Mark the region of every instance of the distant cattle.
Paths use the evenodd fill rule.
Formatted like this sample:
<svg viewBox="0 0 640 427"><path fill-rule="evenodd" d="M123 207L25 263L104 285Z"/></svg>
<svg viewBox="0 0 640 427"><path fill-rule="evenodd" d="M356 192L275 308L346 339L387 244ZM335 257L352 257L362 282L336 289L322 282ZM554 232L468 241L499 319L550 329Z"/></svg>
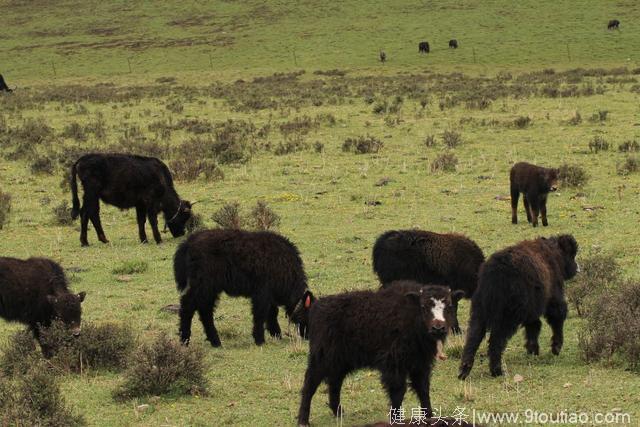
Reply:
<svg viewBox="0 0 640 427"><path fill-rule="evenodd" d="M381 379L390 399L392 410L400 410L409 378L411 385L428 417L433 415L429 393L431 371L436 358L446 359L442 349L452 322L452 302L462 295L462 291L451 292L449 288L442 286L422 286L414 282L402 282L378 291L357 291L321 298L311 307L309 336L310 342L308 364L302 389L298 420L300 426L308 426L312 398L321 382L327 380L329 392L329 406L335 416L342 414L340 397L343 380L351 372L364 368L371 368L381 372Z"/></svg>
<svg viewBox="0 0 640 427"><path fill-rule="evenodd" d="M81 329L81 303L85 298L85 291L75 295L69 291L64 272L60 265L48 259L40 258L32 258L25 260L13 258L0 257L0 317L6 320L27 324L36 339L40 339L40 328L50 326L53 320L60 320L68 327L72 335L79 336Z"/></svg>
<svg viewBox="0 0 640 427"><path fill-rule="evenodd" d="M557 191L559 170L552 168L546 168L523 162L519 162L512 167L510 173L510 185L512 216L512 223L517 225L517 206L520 192L523 194L523 202L528 222L532 223L533 227L538 227L538 216L542 215L542 222L543 226L548 226L546 205L549 192Z"/></svg>
<svg viewBox="0 0 640 427"><path fill-rule="evenodd" d="M101 224L99 201L124 209L136 208L140 242L147 243L145 223L148 217L156 244L162 241L158 227L157 214L163 212L166 226L174 237L184 236L186 223L192 215L190 202L180 198L176 192L170 171L164 163L156 158L124 154L88 154L81 157L71 168L72 210L71 214L73 219L81 215L81 229L80 240L83 247L88 245L87 235L88 221L91 221L101 242L108 243ZM83 204L81 209L76 180L78 176L84 188Z"/></svg>
<svg viewBox="0 0 640 427"><path fill-rule="evenodd" d="M386 58L386 53L384 51L380 51L379 56L380 60L382 63L386 62L387 56Z"/></svg>
<svg viewBox="0 0 640 427"><path fill-rule="evenodd" d="M619 29L620 21L616 19L608 21L608 27L607 25L608 30L617 29Z"/></svg>
<svg viewBox="0 0 640 427"><path fill-rule="evenodd" d="M449 48L457 49L458 47L458 41L455 39L451 39L449 42Z"/></svg>
<svg viewBox="0 0 640 427"><path fill-rule="evenodd" d="M373 269L384 287L397 280L411 280L421 283L431 283L444 285L449 287L453 290L462 290L466 298L471 298L476 289L480 265L484 262L484 254L475 242L460 234L442 234L420 230L392 230L379 236L373 247ZM453 319L452 329L454 333L461 333L457 317L458 304L456 299L452 305Z"/></svg>
<svg viewBox="0 0 640 427"><path fill-rule="evenodd" d="M3 76L0 73L0 92L11 92L14 91L10 88L8 86Z"/></svg>
<svg viewBox="0 0 640 427"><path fill-rule="evenodd" d="M472 368L477 350L487 331L490 331L489 346L488 352L491 376L502 376L502 356L508 340L515 334L519 326L524 326L527 352L538 356L539 350L538 338L541 328L540 316L544 316L552 329L551 348L552 353L558 355L563 345L563 325L567 315L567 306L564 295L564 281L573 278L579 270L575 257L579 248L572 235L561 235L556 237L525 241L495 253L481 267L478 288L473 296L468 331L460 365L459 378L464 379L468 376Z"/></svg>
<svg viewBox="0 0 640 427"><path fill-rule="evenodd" d="M197 310L209 343L218 348L221 342L213 320L214 309L222 292L234 297L243 296L251 299L253 316L253 336L256 346L265 343L264 325L273 337L281 337L281 330L277 319L279 306L284 306L286 314L304 338L307 334L309 310L315 299L308 288L302 260L295 245L281 235L271 232L256 232L216 229L195 233L179 246L174 257L174 272L177 288L180 293L180 334L182 342L187 344L190 338L192 318Z"/></svg>
<svg viewBox="0 0 640 427"><path fill-rule="evenodd" d="M419 53L429 53L430 51L430 47L428 42L427 41L423 41L419 43Z"/></svg>

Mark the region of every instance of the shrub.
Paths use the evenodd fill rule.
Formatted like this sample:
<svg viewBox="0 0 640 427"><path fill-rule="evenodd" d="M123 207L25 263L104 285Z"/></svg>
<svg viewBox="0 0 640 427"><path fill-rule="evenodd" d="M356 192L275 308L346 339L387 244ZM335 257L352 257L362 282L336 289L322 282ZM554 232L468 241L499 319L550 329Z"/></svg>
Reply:
<svg viewBox="0 0 640 427"><path fill-rule="evenodd" d="M252 210L250 216L253 227L258 230L264 231L273 229L278 227L281 219L279 215L274 212L264 201L258 201L256 205Z"/></svg>
<svg viewBox="0 0 640 427"><path fill-rule="evenodd" d="M619 265L616 260L612 255L604 254L597 254L580 260L581 272L574 280L568 283L566 291L568 300L575 308L579 316L584 315L585 303L589 297L595 297L601 293L608 286L614 282L619 278L621 270Z"/></svg>
<svg viewBox="0 0 640 427"><path fill-rule="evenodd" d="M530 126L531 122L531 118L528 116L521 116L517 118L515 118L513 123L516 128L520 129L524 129Z"/></svg>
<svg viewBox="0 0 640 427"><path fill-rule="evenodd" d="M463 142L461 136L458 132L447 130L443 132L443 134L442 138L445 145L450 148L454 148L461 144Z"/></svg>
<svg viewBox="0 0 640 427"><path fill-rule="evenodd" d="M636 152L640 151L640 145L637 141L633 140L628 140L618 146L618 150L621 152Z"/></svg>
<svg viewBox="0 0 640 427"><path fill-rule="evenodd" d="M587 311L585 324L579 334L578 344L584 359L589 362L602 360L624 364L630 369L636 372L640 372L640 315L640 283L626 282L615 288L610 289L590 301L591 306Z"/></svg>
<svg viewBox="0 0 640 427"><path fill-rule="evenodd" d="M640 162L637 157L630 156L623 162L617 165L617 173L620 175L628 175L637 172L640 168Z"/></svg>
<svg viewBox="0 0 640 427"><path fill-rule="evenodd" d="M593 122L603 122L607 120L609 111L607 110L599 110L599 111L593 114L590 120Z"/></svg>
<svg viewBox="0 0 640 427"><path fill-rule="evenodd" d="M424 143L426 147L434 147L436 144L436 140L435 135L431 135L433 134L426 136Z"/></svg>
<svg viewBox="0 0 640 427"><path fill-rule="evenodd" d="M72 122L64 127L63 131L61 135L66 138L73 139L78 142L84 142L88 139L84 128L80 124L76 122Z"/></svg>
<svg viewBox="0 0 640 427"><path fill-rule="evenodd" d="M7 340L7 344L4 348L0 362L0 366L2 373L8 376L13 376L26 373L42 356L39 348L36 348L36 342L31 331L26 328L10 336Z"/></svg>
<svg viewBox="0 0 640 427"><path fill-rule="evenodd" d="M9 193L5 193L0 190L0 231L9 221L11 209L11 202L12 198Z"/></svg>
<svg viewBox="0 0 640 427"><path fill-rule="evenodd" d="M31 162L30 167L31 173L36 175L41 174L52 175L54 171L54 164L53 160L49 157L45 156L38 156Z"/></svg>
<svg viewBox="0 0 640 427"><path fill-rule="evenodd" d="M576 111L573 117L571 117L568 121L569 124L575 126L580 125L578 124L582 123L582 118L579 112L577 111Z"/></svg>
<svg viewBox="0 0 640 427"><path fill-rule="evenodd" d="M589 177L587 171L582 167L578 165L570 165L566 163L560 166L559 171L558 177L562 184L569 187L581 187L585 185L588 181Z"/></svg>
<svg viewBox="0 0 640 427"><path fill-rule="evenodd" d="M276 146L274 150L274 154L279 155L284 155L302 151L308 148L308 144L300 137L291 137L285 141L280 143Z"/></svg>
<svg viewBox="0 0 640 427"><path fill-rule="evenodd" d="M116 275L134 274L145 273L148 269L148 264L146 261L138 260L134 260L132 261L127 261L112 270L112 273Z"/></svg>
<svg viewBox="0 0 640 427"><path fill-rule="evenodd" d="M205 158L199 159L182 157L169 162L170 167L176 180L192 181L197 179L201 176L208 180L216 181L223 180L225 175L223 171L214 160Z"/></svg>
<svg viewBox="0 0 640 427"><path fill-rule="evenodd" d="M325 148L324 144L322 142L318 141L317 140L314 144L314 150L316 153L320 153L324 152Z"/></svg>
<svg viewBox="0 0 640 427"><path fill-rule="evenodd" d="M114 398L122 400L153 395L206 395L207 383L205 377L206 368L203 362L205 356L201 347L196 345L184 346L175 338L170 337L163 332L153 343L144 345L134 353L128 364L129 368L124 375L124 382L114 391Z"/></svg>
<svg viewBox="0 0 640 427"><path fill-rule="evenodd" d="M13 426L79 426L86 425L83 417L73 414L67 406L61 392L57 380L44 361L34 364L23 374L16 376L11 380L0 376L0 421L2 425Z"/></svg>
<svg viewBox="0 0 640 427"><path fill-rule="evenodd" d="M238 202L233 202L226 204L212 215L212 220L221 227L227 229L242 229L243 222L240 213L240 206Z"/></svg>
<svg viewBox="0 0 640 427"><path fill-rule="evenodd" d="M196 213L192 213L191 217L187 221L185 226L187 234L190 234L202 230L206 228L206 224L204 222L202 215Z"/></svg>
<svg viewBox="0 0 640 427"><path fill-rule="evenodd" d="M589 150L592 152L597 153L600 151L607 151L609 148L609 143L601 136L595 136L589 144Z"/></svg>
<svg viewBox="0 0 640 427"><path fill-rule="evenodd" d="M79 372L102 369L114 370L126 367L127 359L135 347L136 342L130 327L114 323L95 324L85 321L82 325L82 331L79 337L73 337L61 322L54 322L51 327L42 330L41 340L51 354L49 361L53 366L65 372Z"/></svg>
<svg viewBox="0 0 640 427"><path fill-rule="evenodd" d="M182 102L178 99L173 99L169 101L168 101L166 105L166 109L171 112L178 114L182 113L184 110L184 106Z"/></svg>
<svg viewBox="0 0 640 427"><path fill-rule="evenodd" d="M356 154L376 153L380 151L384 145L382 141L375 137L367 135L368 136L361 136L353 138L347 138L344 142L341 149L345 152L352 152Z"/></svg>
<svg viewBox="0 0 640 427"><path fill-rule="evenodd" d="M67 226L72 225L74 221L71 216L71 208L67 200L64 200L54 207L53 207L52 211L54 222L54 224L62 226Z"/></svg>
<svg viewBox="0 0 640 427"><path fill-rule="evenodd" d="M458 160L456 156L452 153L443 153L438 156L431 164L431 172L438 172L440 171L444 172L453 172L457 169Z"/></svg>

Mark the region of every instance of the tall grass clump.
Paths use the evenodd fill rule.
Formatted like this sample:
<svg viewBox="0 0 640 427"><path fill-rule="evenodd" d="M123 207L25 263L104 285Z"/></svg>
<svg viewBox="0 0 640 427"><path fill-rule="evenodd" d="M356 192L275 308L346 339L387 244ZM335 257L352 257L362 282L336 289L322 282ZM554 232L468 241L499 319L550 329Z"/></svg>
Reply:
<svg viewBox="0 0 640 427"><path fill-rule="evenodd" d="M640 162L638 158L634 156L629 156L622 162L617 165L616 170L619 175L628 175L632 173L638 172L640 169Z"/></svg>
<svg viewBox="0 0 640 427"><path fill-rule="evenodd" d="M599 136L596 136L590 141L588 145L590 152L595 153L597 153L601 151L607 151L609 148L609 144L603 137L598 135Z"/></svg>
<svg viewBox="0 0 640 427"><path fill-rule="evenodd" d="M279 215L272 210L264 201L258 201L256 205L252 210L250 214L250 218L252 225L256 230L265 231L277 228L280 223L281 219Z"/></svg>
<svg viewBox="0 0 640 427"><path fill-rule="evenodd" d="M133 354L127 365L128 369L124 374L124 381L114 392L114 397L118 400L125 400L139 397L167 395L175 396L184 395L206 395L208 385L205 377L206 367L204 362L205 356L203 349L197 345L183 346L178 340L163 333L152 343L145 344Z"/></svg>
<svg viewBox="0 0 640 427"><path fill-rule="evenodd" d="M620 266L614 256L609 254L596 254L579 260L581 271L572 281L567 284L566 293L569 303L573 305L580 317L586 312L587 300L591 297L596 297L608 287L619 279L621 272Z"/></svg>
<svg viewBox="0 0 640 427"><path fill-rule="evenodd" d="M640 319L640 284L635 282L624 282L616 287L610 288L595 298L590 299L590 306L585 317L586 322L579 333L578 343L582 356L587 362L602 361L624 366L636 373L640 373Z"/></svg>
<svg viewBox="0 0 640 427"><path fill-rule="evenodd" d="M368 135L366 136L361 136L353 138L347 138L344 142L342 146L342 151L347 152L351 152L357 154L362 154L377 153L383 148L384 144L381 140L373 136Z"/></svg>
<svg viewBox="0 0 640 427"><path fill-rule="evenodd" d="M431 162L430 168L432 172L455 172L458 164L458 160L454 153L442 153Z"/></svg>
<svg viewBox="0 0 640 427"><path fill-rule="evenodd" d="M449 148L454 148L458 146L463 142L461 134L455 131L449 130L444 130L442 137L443 143Z"/></svg>
<svg viewBox="0 0 640 427"><path fill-rule="evenodd" d="M222 228L227 229L242 229L243 225L243 220L241 216L240 209L240 204L237 202L231 202L224 205L211 216L212 220Z"/></svg>
<svg viewBox="0 0 640 427"><path fill-rule="evenodd" d="M9 222L11 210L12 199L11 195L0 190L0 230Z"/></svg>

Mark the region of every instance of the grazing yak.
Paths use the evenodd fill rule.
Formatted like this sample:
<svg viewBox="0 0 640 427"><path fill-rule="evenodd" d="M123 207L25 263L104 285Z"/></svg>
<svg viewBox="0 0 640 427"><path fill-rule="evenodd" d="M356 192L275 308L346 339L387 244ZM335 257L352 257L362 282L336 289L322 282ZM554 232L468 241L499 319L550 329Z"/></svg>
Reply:
<svg viewBox="0 0 640 427"><path fill-rule="evenodd" d="M40 258L33 258L22 260L14 258L0 257L0 317L6 320L18 322L28 325L35 338L40 339L40 327L49 327L54 319L62 321L74 336L79 336L81 329L81 304L85 298L85 291L78 294L71 293L68 288L64 272L60 265L48 259Z"/></svg>
<svg viewBox="0 0 640 427"><path fill-rule="evenodd" d="M213 319L213 313L221 292L233 297L242 296L251 298L253 317L253 336L256 346L265 343L264 332L265 323L271 336L279 338L282 333L277 319L279 306L284 306L287 316L297 326L302 337L306 337L308 325L308 312L315 299L307 286L307 279L297 247L283 236L272 232L252 232L240 230L214 229L195 233L179 246L174 257L174 275L180 296L180 340L187 345L190 338L192 318L197 310L209 342L215 347L222 346Z"/></svg>
<svg viewBox="0 0 640 427"><path fill-rule="evenodd" d="M458 41L455 39L451 39L449 42L449 48L457 49L458 47Z"/></svg>
<svg viewBox="0 0 640 427"><path fill-rule="evenodd" d="M508 340L514 335L520 325L524 325L527 353L537 355L539 351L538 339L541 328L540 316L544 316L552 329L551 350L553 354L558 355L563 345L563 325L567 315L567 306L564 295L563 285L564 281L573 278L579 269L575 259L578 248L576 241L572 235L562 235L555 237L525 241L495 253L481 267L478 288L472 299L471 314L458 377L465 380L472 368L476 352L487 331L491 332L488 349L491 376L502 376L501 358Z"/></svg>
<svg viewBox="0 0 640 427"><path fill-rule="evenodd" d="M475 242L460 234L440 234L432 232L419 230L395 230L386 232L379 237L373 247L373 270L378 276L383 287L388 286L391 282L399 280L411 280L421 283L435 283L448 286L453 290L463 290L466 298L471 298L476 289L479 269L485 258L483 252ZM456 299L453 304L453 322L452 331L457 334L461 332L457 317L458 304Z"/></svg>
<svg viewBox="0 0 640 427"><path fill-rule="evenodd" d="M549 192L553 192L557 190L559 177L559 170L554 168L546 168L523 162L519 162L512 167L510 173L510 185L512 216L512 223L517 225L517 206L520 193L523 193L523 202L528 222L532 223L533 227L538 227L538 216L542 216L542 222L543 226L548 226L546 205Z"/></svg>
<svg viewBox="0 0 640 427"><path fill-rule="evenodd" d="M326 380L329 388L329 406L335 416L341 415L340 395L343 379L351 372L364 368L372 368L381 372L381 379L390 399L392 409L400 409L406 390L408 377L422 407L426 412L426 416L433 416L429 394L431 373L435 358L446 359L442 349L453 320L452 302L461 297L462 291L452 291L447 287L436 285L423 286L417 283L405 281L377 291L357 291L321 298L311 306L309 317L310 327L309 332L310 348L307 368L301 394L298 422L300 426L308 426L312 398L321 382Z"/></svg>
<svg viewBox="0 0 640 427"><path fill-rule="evenodd" d="M423 41L419 43L419 53L429 53L430 51L430 47L428 42L427 41Z"/></svg>
<svg viewBox="0 0 640 427"><path fill-rule="evenodd" d="M5 81L4 77L0 74L0 92L12 92L14 91L10 88L8 86Z"/></svg>
<svg viewBox="0 0 640 427"><path fill-rule="evenodd" d="M140 242L147 243L145 224L147 217L151 226L156 243L161 243L161 236L158 227L157 216L160 211L164 214L165 226L175 238L184 235L186 223L191 218L191 203L180 198L175 190L171 173L165 164L157 158L123 154L104 154L96 153L82 156L71 168L72 211L71 215L74 220L81 215L81 229L80 240L82 246L88 246L87 233L88 221L91 221L101 242L108 243L101 222L99 212L99 200L122 209L136 208ZM81 209L78 196L77 177L79 177L84 189L83 204Z"/></svg>
<svg viewBox="0 0 640 427"><path fill-rule="evenodd" d="M610 30L615 29L619 29L620 21L616 19L612 20L611 19L608 23L607 29Z"/></svg>

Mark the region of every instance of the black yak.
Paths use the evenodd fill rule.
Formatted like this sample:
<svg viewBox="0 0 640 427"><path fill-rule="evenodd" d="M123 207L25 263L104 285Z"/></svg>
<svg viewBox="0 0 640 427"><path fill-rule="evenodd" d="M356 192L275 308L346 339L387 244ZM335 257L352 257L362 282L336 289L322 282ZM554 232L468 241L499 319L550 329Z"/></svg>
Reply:
<svg viewBox="0 0 640 427"><path fill-rule="evenodd" d="M82 246L88 246L87 233L88 221L91 221L101 242L108 243L100 219L100 200L121 209L136 208L140 242L147 243L145 223L148 217L156 243L161 243L161 236L158 227L157 214L163 212L166 226L174 237L184 236L186 223L192 215L190 202L180 198L175 190L171 173L165 164L157 158L123 154L96 154L83 155L71 168L72 214L73 220L81 214L81 229L80 240ZM83 204L81 209L78 194L76 177L79 177L84 189Z"/></svg>
<svg viewBox="0 0 640 427"><path fill-rule="evenodd" d="M463 290L466 298L471 298L477 285L479 267L485 259L483 252L475 242L460 234L440 234L432 232L419 230L396 230L386 232L379 236L373 248L373 270L378 276L383 287L397 280L411 280L421 283L434 283L448 286L453 290ZM457 318L458 303L456 299L453 306L453 320L452 331L457 334L461 332Z"/></svg>
<svg viewBox="0 0 640 427"><path fill-rule="evenodd" d="M419 53L429 53L430 51L430 47L428 42L427 41L423 41L419 43Z"/></svg>
<svg viewBox="0 0 640 427"><path fill-rule="evenodd" d="M0 92L12 92L14 91L10 88L8 86L3 76L0 73Z"/></svg>
<svg viewBox="0 0 640 427"><path fill-rule="evenodd" d="M463 379L468 376L472 368L476 352L487 331L490 330L489 349L489 360L491 376L502 376L501 358L508 340L515 334L519 326L524 325L527 352L536 356L539 352L538 338L541 328L540 316L544 316L552 329L551 350L553 354L558 355L563 345L563 325L567 315L567 306L564 295L563 282L575 276L579 269L575 259L579 247L572 235L562 235L555 237L525 241L495 253L481 267L478 288L472 299L471 315L458 378Z"/></svg>
<svg viewBox="0 0 640 427"><path fill-rule="evenodd" d="M281 331L277 318L279 306L284 306L287 316L297 326L302 337L306 337L308 325L308 312L315 299L307 286L307 279L297 247L283 236L272 232L256 232L215 229L195 233L179 246L174 257L174 272L177 288L180 293L180 334L182 342L187 344L190 338L193 314L197 311L209 342L215 347L219 347L221 342L213 321L213 313L220 294L224 292L232 297L243 296L251 299L253 315L253 336L256 346L265 343L264 332L265 323L271 336L280 338Z"/></svg>
<svg viewBox="0 0 640 427"><path fill-rule="evenodd" d="M341 386L346 375L358 369L371 368L381 372L381 379L390 399L393 411L400 409L406 390L408 377L427 417L433 415L429 396L431 372L435 358L444 359L443 346L453 320L453 302L462 296L463 291L452 291L447 287L436 285L421 285L414 282L401 282L377 291L357 291L322 298L312 305L309 316L310 327L309 331L310 349L307 369L302 389L298 420L300 426L308 426L312 398L321 382L326 380L329 388L329 406L335 416L341 414L340 398Z"/></svg>
<svg viewBox="0 0 640 427"><path fill-rule="evenodd" d="M612 19L614 20L610 20L608 23L607 29L610 30L615 29L619 29L620 21L616 19Z"/></svg>
<svg viewBox="0 0 640 427"><path fill-rule="evenodd" d="M81 303L85 298L85 291L78 294L71 293L68 288L64 272L60 265L48 259L40 258L33 258L22 260L14 258L0 257L0 317L10 321L20 322L27 325L36 339L40 339L40 327L49 327L54 319L62 321L74 336L79 336L81 329Z"/></svg>
<svg viewBox="0 0 640 427"><path fill-rule="evenodd" d="M458 47L458 41L455 39L451 39L449 42L449 48L457 49Z"/></svg>
<svg viewBox="0 0 640 427"><path fill-rule="evenodd" d="M554 168L546 168L523 162L519 162L512 167L510 173L510 185L512 216L512 223L517 225L517 206L520 193L523 193L523 202L528 222L532 223L533 227L538 227L538 217L541 216L543 226L548 226L546 205L547 201L548 193L556 191L558 186L558 182L559 170Z"/></svg>

